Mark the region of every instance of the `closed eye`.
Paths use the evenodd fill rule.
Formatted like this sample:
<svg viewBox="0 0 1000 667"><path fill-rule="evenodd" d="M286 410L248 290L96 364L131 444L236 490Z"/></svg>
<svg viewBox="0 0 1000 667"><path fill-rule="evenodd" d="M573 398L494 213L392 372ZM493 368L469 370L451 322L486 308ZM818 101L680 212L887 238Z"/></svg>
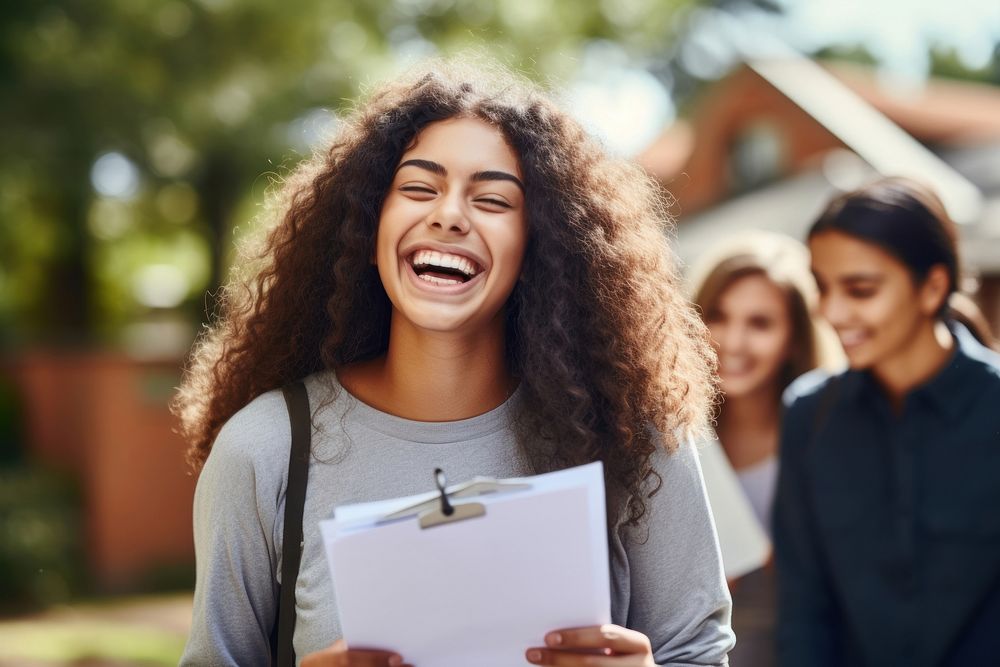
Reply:
<svg viewBox="0 0 1000 667"><path fill-rule="evenodd" d="M851 298L861 300L873 297L878 293L882 281L867 279L848 280L844 286L846 294Z"/></svg>
<svg viewBox="0 0 1000 667"><path fill-rule="evenodd" d="M433 195L438 193L431 188L425 186L413 185L403 185L405 186L400 186L399 190L406 192L419 192Z"/></svg>
<svg viewBox="0 0 1000 667"><path fill-rule="evenodd" d="M510 204L504 201L497 199L485 197L482 197L475 199L476 202L493 206L499 207L505 209L511 209L512 207Z"/></svg>

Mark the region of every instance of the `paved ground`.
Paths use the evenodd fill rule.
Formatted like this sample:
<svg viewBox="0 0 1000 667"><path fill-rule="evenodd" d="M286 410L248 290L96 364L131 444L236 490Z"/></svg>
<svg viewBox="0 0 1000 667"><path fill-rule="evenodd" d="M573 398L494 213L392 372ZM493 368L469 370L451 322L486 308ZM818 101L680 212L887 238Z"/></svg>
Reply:
<svg viewBox="0 0 1000 667"><path fill-rule="evenodd" d="M0 619L0 667L108 667L176 665L190 626L191 594L174 594L163 596L130 598L59 607L40 614L17 618Z"/></svg>

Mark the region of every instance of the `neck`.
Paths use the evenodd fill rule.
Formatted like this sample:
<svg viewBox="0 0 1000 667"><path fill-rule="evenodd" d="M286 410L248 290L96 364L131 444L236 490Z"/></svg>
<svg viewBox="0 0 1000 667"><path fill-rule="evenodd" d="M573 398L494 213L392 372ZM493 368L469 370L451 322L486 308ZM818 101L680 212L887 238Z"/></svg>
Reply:
<svg viewBox="0 0 1000 667"><path fill-rule="evenodd" d="M901 408L907 393L926 382L939 372L950 358L956 342L943 322L935 322L921 329L904 348L887 359L873 366L872 373L888 396L893 406L897 411Z"/></svg>
<svg viewBox="0 0 1000 667"><path fill-rule="evenodd" d="M499 406L510 396L516 384L505 363L505 341L502 312L495 325L474 334L451 332L436 332L418 329L401 317L393 316L388 349L383 357L338 370L338 377L345 388L364 402L390 414L419 421L452 421L476 416Z"/></svg>
<svg viewBox="0 0 1000 667"><path fill-rule="evenodd" d="M738 470L756 464L776 454L777 450L780 419L780 407L779 386L769 384L753 392L737 396L726 396L719 415L717 432L721 443L733 467Z"/></svg>

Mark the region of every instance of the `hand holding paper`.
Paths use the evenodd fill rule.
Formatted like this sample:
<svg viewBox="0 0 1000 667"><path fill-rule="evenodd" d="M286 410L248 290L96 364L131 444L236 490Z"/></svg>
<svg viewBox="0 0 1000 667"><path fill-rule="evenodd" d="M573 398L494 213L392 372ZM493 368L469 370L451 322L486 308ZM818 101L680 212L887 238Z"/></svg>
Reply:
<svg viewBox="0 0 1000 667"><path fill-rule="evenodd" d="M545 665L558 665L562 667L596 667L626 664L630 667L656 667L653 657L649 638L642 633L615 625L605 625L582 628L566 629L550 633L545 636L546 646L529 649L526 654L528 661L534 664ZM604 656L599 664L595 655Z"/></svg>

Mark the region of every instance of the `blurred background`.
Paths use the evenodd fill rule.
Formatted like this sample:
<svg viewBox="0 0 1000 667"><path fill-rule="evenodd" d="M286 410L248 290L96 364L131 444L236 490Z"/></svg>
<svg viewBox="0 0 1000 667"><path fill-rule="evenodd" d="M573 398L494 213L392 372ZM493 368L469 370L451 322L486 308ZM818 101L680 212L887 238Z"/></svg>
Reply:
<svg viewBox="0 0 1000 667"><path fill-rule="evenodd" d="M677 249L686 261L737 228L769 228L800 237L832 192L857 186L878 172L912 175L936 185L960 228L968 289L997 329L1000 317L1000 4L987 0L366 0L63 0L36 0L0 8L0 657L0 665L176 665L187 632L194 567L190 519L194 482L166 405L179 381L185 352L214 309L213 298L232 258L233 240L251 232L274 184L330 133L365 88L425 56L471 48L486 52L550 86L611 151L638 160L676 199Z"/></svg>

